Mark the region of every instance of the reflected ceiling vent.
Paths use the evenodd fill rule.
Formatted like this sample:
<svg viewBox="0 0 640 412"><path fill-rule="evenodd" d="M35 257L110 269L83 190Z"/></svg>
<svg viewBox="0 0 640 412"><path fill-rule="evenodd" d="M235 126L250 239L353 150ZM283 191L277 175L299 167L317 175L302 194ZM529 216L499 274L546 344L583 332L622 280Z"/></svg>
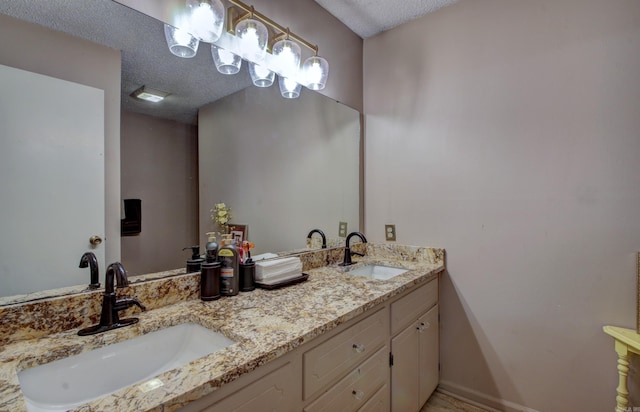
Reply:
<svg viewBox="0 0 640 412"><path fill-rule="evenodd" d="M170 93L165 92L145 86L143 86L134 91L131 96L138 99L151 102L159 102L166 98Z"/></svg>

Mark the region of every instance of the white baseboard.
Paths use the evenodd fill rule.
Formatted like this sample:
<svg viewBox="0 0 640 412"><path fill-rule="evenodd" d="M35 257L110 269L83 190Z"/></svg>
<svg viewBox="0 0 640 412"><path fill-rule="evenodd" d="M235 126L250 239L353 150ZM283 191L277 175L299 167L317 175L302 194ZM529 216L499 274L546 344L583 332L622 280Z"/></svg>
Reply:
<svg viewBox="0 0 640 412"><path fill-rule="evenodd" d="M472 389L447 381L440 380L437 391L483 409L493 412L539 412L534 409L526 407L510 401L493 397Z"/></svg>

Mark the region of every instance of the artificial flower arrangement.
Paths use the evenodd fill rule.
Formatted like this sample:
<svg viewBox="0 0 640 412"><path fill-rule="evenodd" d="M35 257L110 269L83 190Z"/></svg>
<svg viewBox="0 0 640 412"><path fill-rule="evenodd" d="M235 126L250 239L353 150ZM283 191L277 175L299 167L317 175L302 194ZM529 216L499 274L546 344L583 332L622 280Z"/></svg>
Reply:
<svg viewBox="0 0 640 412"><path fill-rule="evenodd" d="M219 202L221 203L215 203L213 208L211 210L210 208L211 218L218 227L221 234L229 234L229 221L232 219L231 208L226 206L225 203Z"/></svg>

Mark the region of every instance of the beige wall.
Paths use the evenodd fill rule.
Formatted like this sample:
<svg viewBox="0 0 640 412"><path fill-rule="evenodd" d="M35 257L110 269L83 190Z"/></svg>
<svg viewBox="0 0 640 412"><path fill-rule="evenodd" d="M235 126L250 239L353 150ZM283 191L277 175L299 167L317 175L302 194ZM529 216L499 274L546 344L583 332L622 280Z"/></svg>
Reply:
<svg viewBox="0 0 640 412"><path fill-rule="evenodd" d="M319 47L319 55L327 59L330 67L329 77L326 88L318 92L362 112L362 50L363 40L338 20L312 0L255 0L247 4L253 5L256 10L277 22L284 27L289 27L291 31ZM184 0L115 0L118 2L165 22L171 22L171 12L184 6ZM305 48L303 54L311 52Z"/></svg>
<svg viewBox="0 0 640 412"><path fill-rule="evenodd" d="M120 90L121 66L120 52L94 43L12 18L4 15L0 15L0 63L5 65L105 90L105 203L106 217L105 221L106 233L105 246L106 262L112 262L120 259Z"/></svg>
<svg viewBox="0 0 640 412"><path fill-rule="evenodd" d="M149 273L184 267L186 259L190 257L189 253L181 248L198 244L205 245L198 238L198 166L197 127L177 122L134 113L122 112L121 148L122 170L122 199L135 198L142 200L142 231L140 235L122 237L122 262L130 275Z"/></svg>
<svg viewBox="0 0 640 412"><path fill-rule="evenodd" d="M399 243L446 247L448 273L443 279L441 291L441 384L446 388L505 410L520 405L542 411L610 411L615 407L616 363L612 340L601 332L604 324L633 327L635 320L635 277L634 252L640 248L640 80L640 2L628 0L595 1L571 0L556 1L464 0L364 42L364 98L366 122L365 165L365 222L369 238L382 241L384 223L396 223Z"/></svg>

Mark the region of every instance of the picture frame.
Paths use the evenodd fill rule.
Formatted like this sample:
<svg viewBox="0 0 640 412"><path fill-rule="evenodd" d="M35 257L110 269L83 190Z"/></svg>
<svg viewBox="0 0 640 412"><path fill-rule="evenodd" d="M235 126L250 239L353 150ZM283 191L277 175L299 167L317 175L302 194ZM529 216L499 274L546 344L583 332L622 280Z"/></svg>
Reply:
<svg viewBox="0 0 640 412"><path fill-rule="evenodd" d="M236 240L237 244L241 244L243 241L248 240L248 225L229 223L229 228L231 236L232 234L232 239Z"/></svg>

